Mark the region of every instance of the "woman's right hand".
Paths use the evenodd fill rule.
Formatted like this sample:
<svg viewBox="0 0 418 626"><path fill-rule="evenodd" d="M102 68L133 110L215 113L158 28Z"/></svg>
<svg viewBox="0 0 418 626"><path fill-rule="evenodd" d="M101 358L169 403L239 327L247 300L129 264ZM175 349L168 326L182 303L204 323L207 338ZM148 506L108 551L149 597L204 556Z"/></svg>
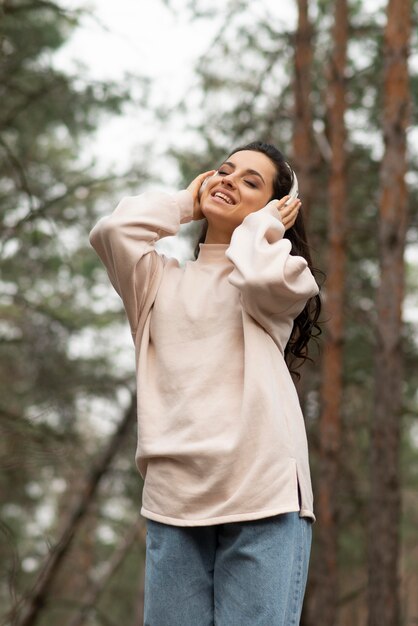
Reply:
<svg viewBox="0 0 418 626"><path fill-rule="evenodd" d="M205 179L209 177L214 174L217 170L210 170L199 175L190 183L187 189L192 194L194 203L193 208L193 220L200 220L205 217L201 210L200 204L199 191Z"/></svg>

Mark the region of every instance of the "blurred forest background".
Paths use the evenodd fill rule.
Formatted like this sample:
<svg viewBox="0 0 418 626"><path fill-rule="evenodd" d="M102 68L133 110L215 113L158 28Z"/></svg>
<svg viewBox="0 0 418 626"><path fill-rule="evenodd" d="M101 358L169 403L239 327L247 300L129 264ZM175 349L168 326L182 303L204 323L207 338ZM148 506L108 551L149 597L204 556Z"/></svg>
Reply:
<svg viewBox="0 0 418 626"><path fill-rule="evenodd" d="M193 25L216 18L220 25L206 52L195 60L194 82L178 107L150 105L153 85L145 75L124 75L118 82L102 81L57 69L53 57L78 28L87 6L73 9L63 0L1 0L0 5L0 236L1 240L0 347L0 624L24 626L142 626L145 520L139 517L142 483L134 464L136 433L134 351L125 340L129 333L122 307L88 241L88 233L99 216L110 213L123 195L138 193L147 185L166 186L164 175L156 176L154 143L138 140L138 151L124 172L99 171L93 158L85 156L97 128L125 112L127 104L147 111L167 140L167 155L177 166L179 190L200 172L214 167L232 147L258 138L278 144L298 171L315 264L328 275L323 288L324 328L319 350L311 349L315 362L306 366L298 388L308 430L317 519L302 626L412 626L418 623L418 297L418 216L418 132L415 128L418 96L417 1L387 0L370 13L367 0L293 0L298 13L296 29L274 16L267 1L160 0L171 11L184 11ZM193 253L194 225L179 235ZM169 132L174 126L184 134L180 146ZM138 1L138 19L148 3Z"/></svg>

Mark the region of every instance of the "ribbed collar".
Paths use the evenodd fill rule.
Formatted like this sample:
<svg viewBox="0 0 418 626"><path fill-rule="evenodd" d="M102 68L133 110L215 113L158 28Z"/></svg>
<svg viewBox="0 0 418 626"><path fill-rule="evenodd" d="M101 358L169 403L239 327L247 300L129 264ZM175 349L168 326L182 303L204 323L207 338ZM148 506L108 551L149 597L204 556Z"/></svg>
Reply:
<svg viewBox="0 0 418 626"><path fill-rule="evenodd" d="M230 244L228 243L224 244L218 243L220 244L212 243L214 244L199 243L199 253L198 257L196 261L202 264L202 263L206 264L219 263L231 264L231 262L225 255L225 253L228 248Z"/></svg>

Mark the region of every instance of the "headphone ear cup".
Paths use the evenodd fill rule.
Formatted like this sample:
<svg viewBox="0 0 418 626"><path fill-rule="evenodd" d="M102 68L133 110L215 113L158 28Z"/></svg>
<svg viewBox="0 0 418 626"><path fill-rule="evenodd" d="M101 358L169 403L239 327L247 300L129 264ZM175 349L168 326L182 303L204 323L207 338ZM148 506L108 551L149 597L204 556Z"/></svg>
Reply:
<svg viewBox="0 0 418 626"><path fill-rule="evenodd" d="M201 185L199 191L199 195L198 193L199 197L200 197L207 184L207 179L205 179Z"/></svg>
<svg viewBox="0 0 418 626"><path fill-rule="evenodd" d="M199 198L205 188L208 182L211 177L216 175L218 172L216 171L215 173L210 176L209 176L206 178L205 179L201 185L200 189L199 190Z"/></svg>
<svg viewBox="0 0 418 626"><path fill-rule="evenodd" d="M291 188L287 195L289 195L290 196L288 201L286 201L285 206L287 206L291 201L296 199L297 198L299 194L299 190L298 181L296 174L289 164L286 161L286 164L290 171L292 175L292 183Z"/></svg>

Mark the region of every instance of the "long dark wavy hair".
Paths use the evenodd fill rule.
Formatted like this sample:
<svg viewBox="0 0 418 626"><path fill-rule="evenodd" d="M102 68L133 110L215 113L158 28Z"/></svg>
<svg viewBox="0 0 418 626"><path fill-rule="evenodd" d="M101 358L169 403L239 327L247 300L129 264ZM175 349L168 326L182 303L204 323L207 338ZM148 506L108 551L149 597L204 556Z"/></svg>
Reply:
<svg viewBox="0 0 418 626"><path fill-rule="evenodd" d="M306 359L313 361L308 355L308 344L311 338L317 338L322 332L319 322L318 322L321 310L321 297L317 295L308 300L302 312L295 318L292 331L284 352L286 362L291 373L299 379L301 375L296 370L303 364ZM241 146L229 153L228 158L237 152L245 150L251 150L263 153L272 161L275 166L277 174L273 183L273 194L270 200L281 198L289 193L293 180L293 170L289 168L283 155L274 145L258 141ZM284 237L290 240L292 245L291 254L304 257L319 287L318 276L324 276L323 272L313 266L305 229L302 210L300 210L294 225L285 232ZM199 252L199 244L205 242L209 222L205 219L200 235L194 250L194 258L197 259Z"/></svg>

